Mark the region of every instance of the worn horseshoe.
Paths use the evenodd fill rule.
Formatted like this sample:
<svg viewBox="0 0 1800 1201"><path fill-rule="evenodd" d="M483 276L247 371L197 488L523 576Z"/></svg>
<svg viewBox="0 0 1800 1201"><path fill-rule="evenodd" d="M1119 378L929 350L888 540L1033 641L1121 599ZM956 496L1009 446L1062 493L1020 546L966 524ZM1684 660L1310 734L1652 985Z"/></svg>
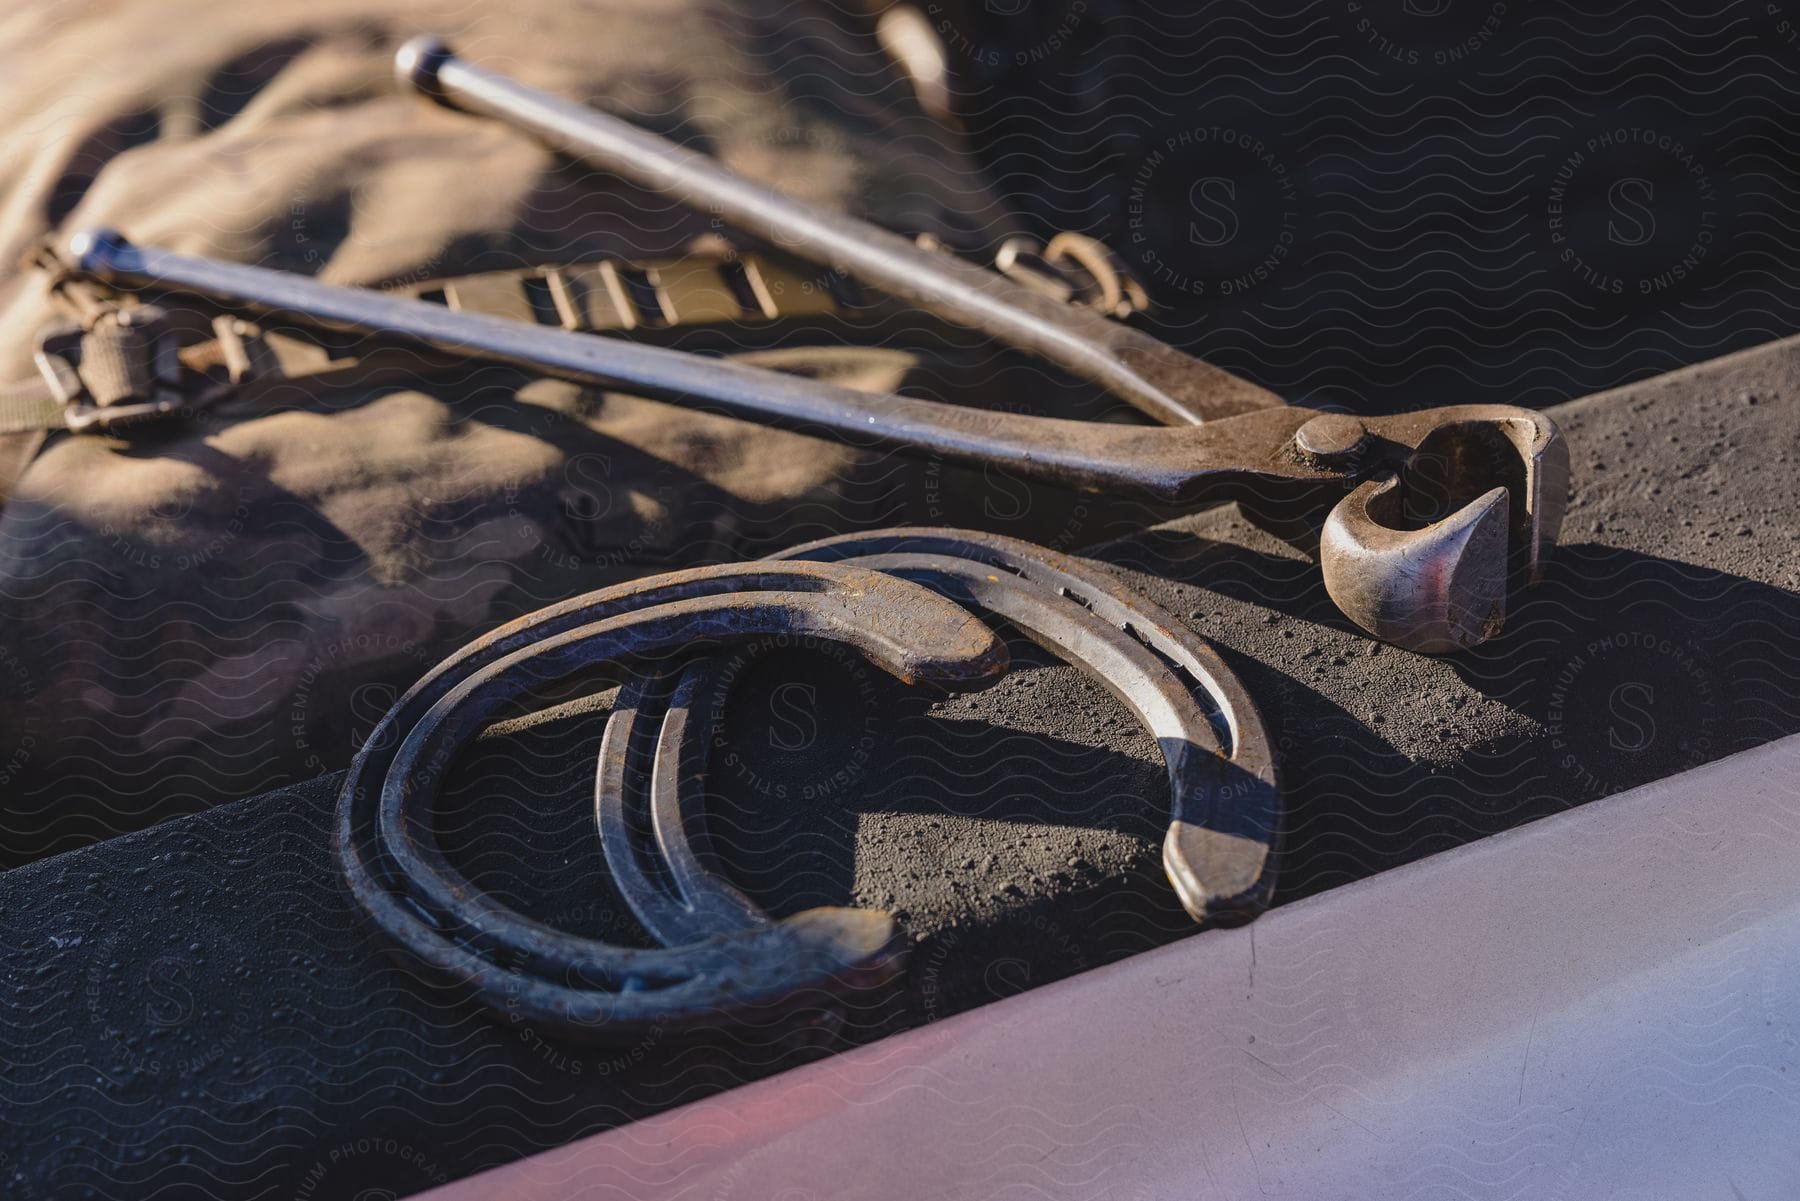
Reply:
<svg viewBox="0 0 1800 1201"><path fill-rule="evenodd" d="M1036 642L1100 679L1156 735L1169 773L1172 815L1164 846L1164 868L1184 907L1199 922L1245 921L1266 906L1273 881L1272 861L1279 839L1279 792L1266 732L1242 685L1208 645L1102 574L1008 537L951 530L901 530L836 538L795 548L782 557L847 561L902 576L1011 621ZM702 660L687 668L670 696L667 682L637 682L622 696L609 725L597 781L597 817L610 868L636 885L624 893L642 923L663 939L693 938L767 921L759 908L703 864L693 844L703 823L698 783L704 776L707 742L691 716L718 688L716 667ZM639 848L633 825L649 827L654 846ZM653 878L639 863L646 850L661 863ZM638 780L648 780L648 799L636 795ZM1195 695L1196 686L1213 703L1209 709Z"/></svg>
<svg viewBox="0 0 1800 1201"><path fill-rule="evenodd" d="M676 573L590 594L503 627L448 659L406 694L376 728L352 765L339 800L333 848L355 899L412 956L410 962L465 985L492 1008L572 1034L598 1038L628 1037L647 1029L778 1014L816 997L852 995L886 987L903 965L904 943L889 914L869 910L819 909L687 946L639 950L575 936L533 921L475 887L446 860L422 816L458 751L501 706L538 688L614 662L655 663L761 636L792 632L842 646L902 680L952 688L981 687L1005 669L1005 648L979 619L927 589L879 573L836 565L764 562Z"/></svg>

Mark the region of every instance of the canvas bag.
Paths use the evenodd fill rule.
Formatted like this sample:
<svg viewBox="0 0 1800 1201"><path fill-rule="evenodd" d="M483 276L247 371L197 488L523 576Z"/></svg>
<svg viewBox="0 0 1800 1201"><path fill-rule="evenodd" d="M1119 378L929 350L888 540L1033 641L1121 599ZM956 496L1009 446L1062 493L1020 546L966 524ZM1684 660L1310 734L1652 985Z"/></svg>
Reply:
<svg viewBox="0 0 1800 1201"><path fill-rule="evenodd" d="M801 436L485 367L376 386L321 384L293 404L99 436L54 434L19 478L0 524L0 862L16 862L337 768L397 692L470 634L559 598L645 572L748 555L891 515L892 463ZM640 0L594 5L323 2L304 5L63 4L19 10L0 24L0 179L0 256L16 262L38 238L106 223L139 241L373 287L545 264L679 255L719 233L708 219L556 158L513 130L401 96L390 75L394 47L423 30L445 34L469 57L699 145L734 169L814 201L959 247L989 244L1006 225L946 130L925 117L859 17L822 5L722 6L695 0ZM887 391L926 366L912 352L831 344L779 350L775 364ZM36 333L60 315L31 271L0 280L0 380L30 376Z"/></svg>

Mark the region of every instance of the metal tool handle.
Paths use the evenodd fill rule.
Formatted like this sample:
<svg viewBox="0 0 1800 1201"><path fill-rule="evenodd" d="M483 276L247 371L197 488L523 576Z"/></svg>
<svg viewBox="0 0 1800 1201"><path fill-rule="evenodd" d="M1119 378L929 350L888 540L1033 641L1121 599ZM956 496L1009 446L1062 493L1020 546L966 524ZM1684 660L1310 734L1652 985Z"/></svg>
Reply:
<svg viewBox="0 0 1800 1201"><path fill-rule="evenodd" d="M1507 406L1466 406L1360 420L1282 405L1174 430L1038 418L864 392L712 358L477 314L263 269L133 245L105 230L76 235L67 272L125 289L194 295L231 308L319 327L397 338L456 355L512 364L537 373L689 404L700 402L740 416L865 445L885 445L1010 468L1022 475L1075 487L1127 490L1177 503L1233 498L1290 508L1342 497L1319 537L1327 591L1361 627L1414 650L1439 651L1474 645L1500 629L1508 587L1510 545L1532 576L1555 538L1567 487L1567 452L1558 430L1540 414ZM1417 529L1403 510L1405 491L1392 473L1419 456L1440 461L1450 474L1426 490L1457 506L1456 513Z"/></svg>
<svg viewBox="0 0 1800 1201"><path fill-rule="evenodd" d="M1012 469L1021 475L1079 488L1127 490L1180 503L1269 480L1338 481L1339 474L1291 462L1275 453L1314 412L1281 406L1202 426L1173 429L1041 418L859 391L821 381L674 350L468 312L369 290L327 284L304 276L132 244L116 231L101 229L79 233L70 241L68 270L124 290L187 294L248 314L275 317L306 327L385 336L455 355L508 364L581 384L613 388L679 404L711 406L744 418L866 446L882 445Z"/></svg>
<svg viewBox="0 0 1800 1201"><path fill-rule="evenodd" d="M736 175L709 158L621 120L476 66L456 57L440 39L428 36L409 41L397 54L396 70L404 85L449 106L505 121L530 132L555 150L697 210L715 214L725 222L780 249L831 268L922 309L1049 361L1093 383L1166 425L1191 424L1282 404L1274 394L1083 307L1059 303L974 264L923 248L908 239L847 215L821 210Z"/></svg>

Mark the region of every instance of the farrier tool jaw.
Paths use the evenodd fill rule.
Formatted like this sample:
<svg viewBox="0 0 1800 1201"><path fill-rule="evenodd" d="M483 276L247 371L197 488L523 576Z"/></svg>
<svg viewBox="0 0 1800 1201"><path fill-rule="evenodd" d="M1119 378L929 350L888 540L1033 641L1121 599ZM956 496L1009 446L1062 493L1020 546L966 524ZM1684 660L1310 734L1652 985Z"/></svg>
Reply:
<svg viewBox="0 0 1800 1201"><path fill-rule="evenodd" d="M1333 507L1321 530L1319 552L1325 587L1340 610L1372 635L1415 652L1442 653L1471 648L1498 633L1505 621L1509 591L1538 581L1558 534L1567 500L1569 468L1567 445L1555 423L1539 412L1509 406L1459 406L1360 421L1366 433L1352 450L1348 436L1326 441L1323 447L1353 469L1355 456L1366 455L1378 468ZM1307 456L1305 427L1296 438L1296 453Z"/></svg>
<svg viewBox="0 0 1800 1201"><path fill-rule="evenodd" d="M1460 407L1362 423L1338 415L1282 412L1276 397L1136 331L1011 285L1000 277L839 213L821 212L625 122L463 61L438 38L409 41L395 60L402 86L445 104L506 121L578 160L721 218L727 223L1069 370L1174 429L1160 445L1137 435L1064 428L1067 424L920 409L894 397L855 432L953 457L993 462L1078 488L1129 488L1173 497L1267 493L1277 506L1308 507L1312 484L1353 490L1321 530L1327 588L1350 618L1377 636L1423 652L1460 649L1490 637L1503 622L1508 587L1535 578L1560 518L1567 471L1566 453L1553 425L1535 414L1505 406ZM1398 483L1364 482L1391 468Z"/></svg>

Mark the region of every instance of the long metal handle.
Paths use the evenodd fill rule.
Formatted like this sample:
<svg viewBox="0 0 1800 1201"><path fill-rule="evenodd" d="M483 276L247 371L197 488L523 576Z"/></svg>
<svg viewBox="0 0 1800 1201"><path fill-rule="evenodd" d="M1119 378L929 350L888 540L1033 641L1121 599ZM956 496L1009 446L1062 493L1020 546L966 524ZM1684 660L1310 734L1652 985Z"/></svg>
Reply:
<svg viewBox="0 0 1800 1201"><path fill-rule="evenodd" d="M729 172L713 160L625 122L457 58L440 39L427 36L408 42L397 55L396 68L402 83L443 104L502 120L530 132L553 149L722 220L781 249L829 267L937 315L1045 359L1093 383L1166 425L1192 424L1281 404L1274 394L1090 310L1054 301L974 264L919 247L908 239L847 215L820 210Z"/></svg>
<svg viewBox="0 0 1800 1201"><path fill-rule="evenodd" d="M1281 461L1274 453L1313 412L1282 406L1203 426L1173 429L1039 418L868 392L695 354L467 312L369 290L337 286L290 273L134 245L114 230L78 233L69 245L69 271L121 289L192 295L247 314L273 316L306 327L376 334L471 358L514 365L544 375L688 405L704 404L744 418L866 446L885 445L962 461L993 463L1030 477L1079 488L1122 490L1182 502L1254 479L1312 480L1332 477Z"/></svg>
<svg viewBox="0 0 1800 1201"><path fill-rule="evenodd" d="M1500 629L1507 599L1509 544L1535 567L1555 538L1566 493L1567 451L1555 426L1536 412L1504 406L1456 407L1346 423L1342 416L1280 405L1197 426L1170 429L1037 418L871 393L682 352L482 315L259 268L131 245L112 231L94 231L73 239L69 271L125 289L190 294L229 307L318 327L390 336L461 356L512 364L540 374L691 404L704 403L747 418L867 445L877 444L1007 467L1023 475L1076 487L1127 490L1178 503L1231 497L1287 507L1343 496L1319 535L1327 589L1346 614L1371 633L1412 649L1433 652L1475 645ZM1444 519L1418 529L1390 526L1397 479L1357 479L1392 470L1425 451L1491 487Z"/></svg>

